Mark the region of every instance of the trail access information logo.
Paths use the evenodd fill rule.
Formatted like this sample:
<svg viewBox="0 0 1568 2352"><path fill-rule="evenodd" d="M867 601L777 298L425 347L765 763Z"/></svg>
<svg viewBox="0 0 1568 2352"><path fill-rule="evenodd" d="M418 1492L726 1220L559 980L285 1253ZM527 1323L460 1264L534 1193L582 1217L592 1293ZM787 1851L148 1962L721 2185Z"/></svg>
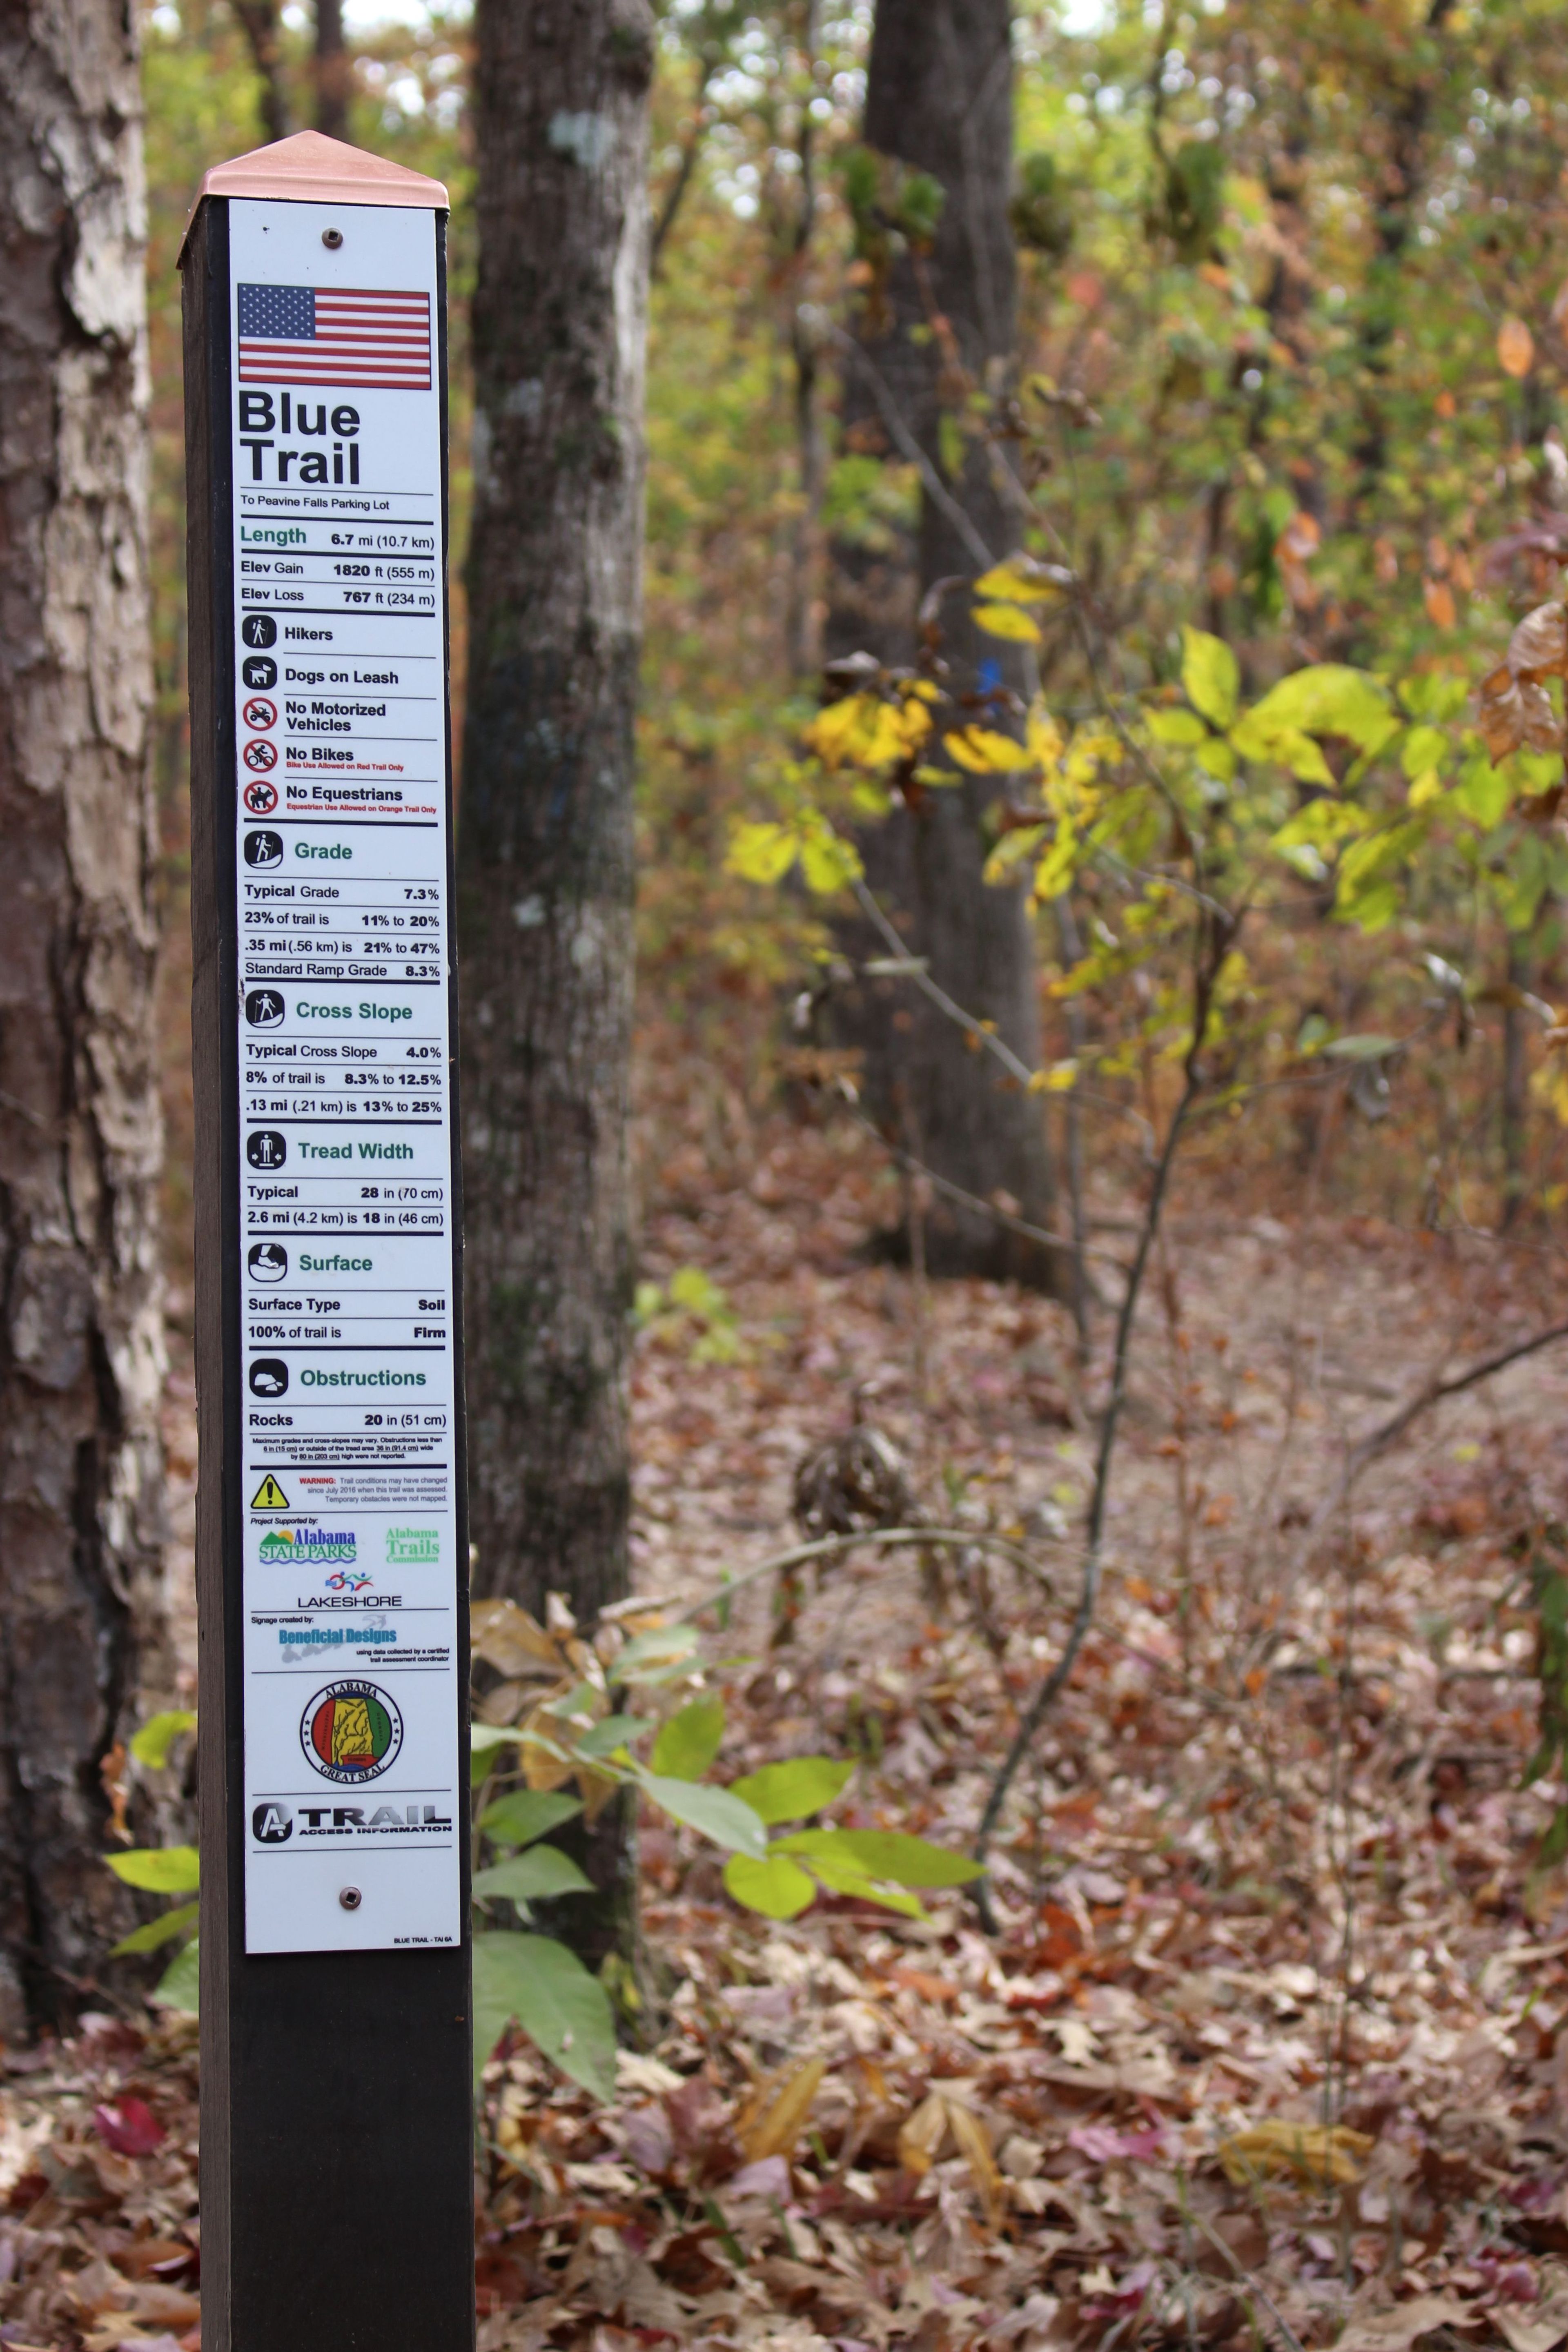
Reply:
<svg viewBox="0 0 1568 2352"><path fill-rule="evenodd" d="M355 1530L322 1531L312 1527L270 1528L259 1542L259 1559L263 1563L293 1567L323 1565L337 1562L352 1562L356 1559L357 1540Z"/></svg>
<svg viewBox="0 0 1568 2352"><path fill-rule="evenodd" d="M300 1721L301 1746L307 1761L321 1777L342 1784L361 1784L380 1777L395 1762L402 1743L403 1721L395 1701L378 1686L364 1680L350 1679L336 1682L319 1691L307 1705Z"/></svg>

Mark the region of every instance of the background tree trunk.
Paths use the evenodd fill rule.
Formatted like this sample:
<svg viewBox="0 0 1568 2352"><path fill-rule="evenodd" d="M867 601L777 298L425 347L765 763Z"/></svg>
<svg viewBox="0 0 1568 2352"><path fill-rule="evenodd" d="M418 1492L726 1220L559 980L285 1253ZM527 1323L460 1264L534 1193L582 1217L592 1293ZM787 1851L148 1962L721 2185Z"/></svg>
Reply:
<svg viewBox="0 0 1568 2352"><path fill-rule="evenodd" d="M468 674L458 845L471 1517L477 1595L509 1594L542 1617L547 1593L560 1590L584 1620L627 1590L628 1462L625 1357L632 1279L626 1127L632 1008L633 727L639 650L643 386L647 271L646 171L654 21L645 0L479 0L475 86L479 257L473 320L476 391ZM574 1898L553 1925L592 1959L624 1939L633 1894L623 1822L612 1808L585 1854L601 1902Z"/></svg>
<svg viewBox="0 0 1568 2352"><path fill-rule="evenodd" d="M5 857L5 930L0 956L0 2034L67 2012L130 1917L125 1895L103 1867L115 1744L130 1728L141 1677L157 1667L163 1624L161 1454L157 1415L163 1363L155 1220L162 1142L153 1026L155 841L147 757L151 677L143 186L134 17L110 0L74 0L61 11L12 2L0 21L0 203L6 264L0 293L0 829Z"/></svg>
<svg viewBox="0 0 1568 2352"><path fill-rule="evenodd" d="M827 633L830 657L866 648L891 666L914 658L917 608L935 583L975 572L1020 543L1020 518L996 475L1001 461L982 438L955 435L968 385L1002 394L1011 375L1016 333L1016 255L1010 219L1013 84L1008 0L877 0L863 131L869 148L941 183L945 199L930 252L906 240L863 305L846 364L846 444L907 463L889 411L917 441L951 497L922 494L917 542L892 551L837 548ZM1011 1084L905 981L864 981L839 1007L839 1039L862 1050L868 1106L900 1144L918 1132L922 1160L949 1181L984 1199L1002 1190L1031 1223L1052 1223L1054 1189L1040 1105ZM942 986L1033 1065L1040 1054L1040 1028L1033 943L1021 890L986 887L980 821L996 786L966 781L923 794L862 837L869 887ZM937 1200L927 1228L925 1251L931 1272L1013 1276L1051 1289L1066 1287L1066 1261L985 1218ZM972 629L962 589L942 599L940 615L950 689L959 696L996 681L1023 685L1018 657ZM868 925L845 925L841 941L857 961L887 951Z"/></svg>
<svg viewBox="0 0 1568 2352"><path fill-rule="evenodd" d="M344 38L342 0L316 0L316 36L314 63L315 90L315 128L324 134L341 140L348 140L348 103L351 87L351 68Z"/></svg>

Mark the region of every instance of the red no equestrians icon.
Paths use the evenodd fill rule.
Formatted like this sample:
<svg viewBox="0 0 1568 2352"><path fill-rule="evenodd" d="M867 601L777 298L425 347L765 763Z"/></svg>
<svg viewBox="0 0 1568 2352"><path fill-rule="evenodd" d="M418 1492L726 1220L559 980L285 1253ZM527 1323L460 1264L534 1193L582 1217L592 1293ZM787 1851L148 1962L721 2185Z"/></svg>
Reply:
<svg viewBox="0 0 1568 2352"><path fill-rule="evenodd" d="M276 745L257 737L244 746L243 757L247 767L255 772L264 772L275 766L278 757Z"/></svg>
<svg viewBox="0 0 1568 2352"><path fill-rule="evenodd" d="M279 796L276 787L266 782L255 781L246 786L242 794L243 804L250 815L258 817L269 814L277 808Z"/></svg>
<svg viewBox="0 0 1568 2352"><path fill-rule="evenodd" d="M243 713L243 722L256 730L269 729L276 725L278 714L275 706L267 698L258 698L247 702Z"/></svg>

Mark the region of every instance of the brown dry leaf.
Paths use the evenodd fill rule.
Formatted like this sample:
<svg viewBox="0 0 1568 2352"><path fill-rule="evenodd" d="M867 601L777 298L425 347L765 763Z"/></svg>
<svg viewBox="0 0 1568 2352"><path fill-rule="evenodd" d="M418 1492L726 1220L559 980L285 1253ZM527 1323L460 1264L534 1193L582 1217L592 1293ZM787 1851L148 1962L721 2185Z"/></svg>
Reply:
<svg viewBox="0 0 1568 2352"><path fill-rule="evenodd" d="M948 2120L958 2147L966 2161L990 2225L997 2227L1005 2210L1006 2198L1004 2183L992 2154L988 2134L980 2117L958 2101L943 2100Z"/></svg>
<svg viewBox="0 0 1568 2352"><path fill-rule="evenodd" d="M1336 2344L1335 2352L1406 2352L1418 2337L1442 2326L1468 2326L1475 2324L1477 2313L1450 2294L1434 2294L1416 2297L1407 2303L1359 2316L1353 2314Z"/></svg>
<svg viewBox="0 0 1568 2352"><path fill-rule="evenodd" d="M1479 690L1478 723L1489 756L1494 765L1520 748L1525 739L1525 717L1521 688L1505 664L1490 673L1483 681Z"/></svg>
<svg viewBox="0 0 1568 2352"><path fill-rule="evenodd" d="M1545 687L1531 681L1522 681L1519 688L1521 706L1523 717L1525 744L1531 750L1545 752L1561 750L1563 742L1563 726L1554 710Z"/></svg>
<svg viewBox="0 0 1568 2352"><path fill-rule="evenodd" d="M473 1605L470 1616L472 1654L509 1678L519 1678L542 1665L563 1676L568 1664L557 1643L527 1612L510 1599L482 1600Z"/></svg>
<svg viewBox="0 0 1568 2352"><path fill-rule="evenodd" d="M736 2130L737 2142L750 2163L773 2155L789 2156L797 2142L826 2071L826 2061L819 2058L805 2062L763 2106L760 2097L752 2103L755 2114L740 2121Z"/></svg>
<svg viewBox="0 0 1568 2352"><path fill-rule="evenodd" d="M1538 2299L1533 2305L1495 2306L1487 2315L1507 2340L1511 2352L1550 2352L1568 2333L1568 2268L1561 2263L1546 2263L1540 2273Z"/></svg>
<svg viewBox="0 0 1568 2352"><path fill-rule="evenodd" d="M1369 2154L1375 2143L1370 2137L1343 2126L1308 2125L1283 2118L1269 2118L1228 2137L1218 2149L1221 2164L1234 2185L1244 2186L1255 2176L1279 2177L1289 2173L1311 2184L1355 2185L1362 2177L1356 2158Z"/></svg>
<svg viewBox="0 0 1568 2352"><path fill-rule="evenodd" d="M1457 608L1453 592L1447 581L1426 578L1423 584L1423 604L1428 617L1438 628L1452 629L1457 624Z"/></svg>
<svg viewBox="0 0 1568 2352"><path fill-rule="evenodd" d="M1499 363L1510 377L1521 378L1529 373L1534 359L1534 343L1532 335L1525 322L1514 316L1504 319L1499 329L1496 346Z"/></svg>
<svg viewBox="0 0 1568 2352"><path fill-rule="evenodd" d="M899 2130L898 2144L900 2161L907 2171L920 2178L929 2171L949 2134L949 2105L940 2093L931 2093L911 2112Z"/></svg>
<svg viewBox="0 0 1568 2352"><path fill-rule="evenodd" d="M1554 600L1537 606L1518 624L1510 637L1506 666L1520 679L1537 678L1552 675L1563 675L1568 668L1568 612L1562 603Z"/></svg>

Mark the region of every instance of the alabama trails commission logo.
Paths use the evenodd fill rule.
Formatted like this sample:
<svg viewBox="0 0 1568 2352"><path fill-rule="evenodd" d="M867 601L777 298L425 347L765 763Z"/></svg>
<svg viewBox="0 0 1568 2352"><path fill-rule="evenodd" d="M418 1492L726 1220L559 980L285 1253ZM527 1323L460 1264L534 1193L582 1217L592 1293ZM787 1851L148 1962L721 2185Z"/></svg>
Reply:
<svg viewBox="0 0 1568 2352"><path fill-rule="evenodd" d="M395 1703L383 1689L366 1680L348 1679L332 1683L317 1693L307 1705L300 1721L301 1746L307 1761L322 1777L342 1784L361 1784L378 1779L395 1761L403 1738L403 1721Z"/></svg>

